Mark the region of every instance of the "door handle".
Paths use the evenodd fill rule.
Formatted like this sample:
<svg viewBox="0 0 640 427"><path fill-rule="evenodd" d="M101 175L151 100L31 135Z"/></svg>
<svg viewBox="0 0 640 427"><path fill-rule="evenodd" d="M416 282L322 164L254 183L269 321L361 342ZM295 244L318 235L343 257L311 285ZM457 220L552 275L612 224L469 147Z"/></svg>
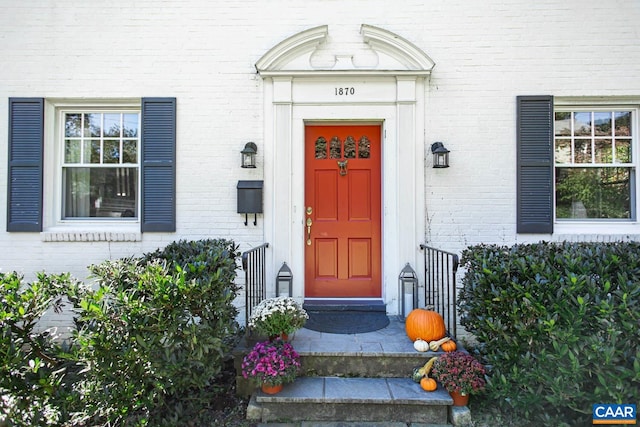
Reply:
<svg viewBox="0 0 640 427"><path fill-rule="evenodd" d="M307 233L306 245L311 245L312 241L311 240L311 227L313 223L311 218L310 217L306 219Z"/></svg>

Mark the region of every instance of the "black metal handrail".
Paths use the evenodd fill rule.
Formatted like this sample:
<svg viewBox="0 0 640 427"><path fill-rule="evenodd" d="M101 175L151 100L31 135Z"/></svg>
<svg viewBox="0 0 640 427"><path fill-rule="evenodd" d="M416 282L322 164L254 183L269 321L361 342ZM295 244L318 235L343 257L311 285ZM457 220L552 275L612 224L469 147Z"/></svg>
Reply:
<svg viewBox="0 0 640 427"><path fill-rule="evenodd" d="M265 243L242 253L242 266L245 273L245 327L251 315L254 307L266 298L265 253L270 244Z"/></svg>
<svg viewBox="0 0 640 427"><path fill-rule="evenodd" d="M434 310L442 315L445 321L449 334L454 337L456 336L457 315L456 298L456 275L459 264L459 259L458 255L421 244L419 249L424 250L424 259L425 269L424 273L425 293L424 298L426 306L433 306Z"/></svg>

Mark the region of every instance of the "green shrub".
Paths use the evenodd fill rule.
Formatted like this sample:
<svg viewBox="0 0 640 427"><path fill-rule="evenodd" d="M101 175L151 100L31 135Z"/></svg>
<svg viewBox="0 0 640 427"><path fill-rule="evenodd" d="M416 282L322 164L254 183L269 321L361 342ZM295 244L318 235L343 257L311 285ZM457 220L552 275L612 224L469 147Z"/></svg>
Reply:
<svg viewBox="0 0 640 427"><path fill-rule="evenodd" d="M232 303L238 290L234 283L237 252L233 242L208 240L199 242L178 242L139 259L130 258L107 262L89 267L97 287L77 286L69 294L78 312L76 344L80 361L87 367L82 385L87 412L93 416L93 421L127 425L160 425L163 418L177 418L170 413L178 397L212 385L212 381L221 370L234 342L231 338L237 336L236 309Z"/></svg>
<svg viewBox="0 0 640 427"><path fill-rule="evenodd" d="M507 247L481 245L468 248L462 253L462 263L466 269L459 301L462 325L478 339L480 357L490 367L486 397L491 402L519 414L537 425L581 425L590 423L593 403L639 403L640 394L640 243L564 243L560 244L540 243Z"/></svg>
<svg viewBox="0 0 640 427"><path fill-rule="evenodd" d="M37 326L43 315L49 309L60 310L62 303L62 296L66 287L71 281L68 275L47 275L41 272L33 283L24 283L22 276L14 272L0 273L0 422L4 419L7 424L16 426L59 425L68 420L72 412L69 408L74 401L73 384L76 377L72 357L65 352L61 344L53 340L48 331L39 330Z"/></svg>

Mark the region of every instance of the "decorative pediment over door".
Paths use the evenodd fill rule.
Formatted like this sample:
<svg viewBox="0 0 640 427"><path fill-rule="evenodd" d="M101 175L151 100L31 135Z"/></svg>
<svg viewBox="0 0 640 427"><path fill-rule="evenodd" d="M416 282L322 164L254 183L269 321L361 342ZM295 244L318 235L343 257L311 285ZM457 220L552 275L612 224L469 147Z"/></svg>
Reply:
<svg viewBox="0 0 640 427"><path fill-rule="evenodd" d="M394 33L374 26L363 24L360 29L361 42L348 45L349 52L344 54L345 46L335 47L330 39L327 25L319 26L303 31L284 40L268 51L256 64L257 72L263 76L320 74L325 73L334 74L363 75L372 74L428 76L435 65L434 61L418 47Z"/></svg>

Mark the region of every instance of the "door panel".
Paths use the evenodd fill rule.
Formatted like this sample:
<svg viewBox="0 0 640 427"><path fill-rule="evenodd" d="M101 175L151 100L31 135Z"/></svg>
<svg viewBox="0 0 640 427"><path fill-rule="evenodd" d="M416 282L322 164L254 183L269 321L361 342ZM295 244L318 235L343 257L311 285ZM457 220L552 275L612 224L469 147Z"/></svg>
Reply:
<svg viewBox="0 0 640 427"><path fill-rule="evenodd" d="M371 194L367 191L362 191L362 189L371 188L370 170L357 170L355 171L351 171L348 176L349 184L349 192L350 196L348 201L349 203L348 217L350 221L361 221L366 220L371 221Z"/></svg>
<svg viewBox="0 0 640 427"><path fill-rule="evenodd" d="M305 130L305 297L381 297L381 125L348 126L308 125Z"/></svg>

